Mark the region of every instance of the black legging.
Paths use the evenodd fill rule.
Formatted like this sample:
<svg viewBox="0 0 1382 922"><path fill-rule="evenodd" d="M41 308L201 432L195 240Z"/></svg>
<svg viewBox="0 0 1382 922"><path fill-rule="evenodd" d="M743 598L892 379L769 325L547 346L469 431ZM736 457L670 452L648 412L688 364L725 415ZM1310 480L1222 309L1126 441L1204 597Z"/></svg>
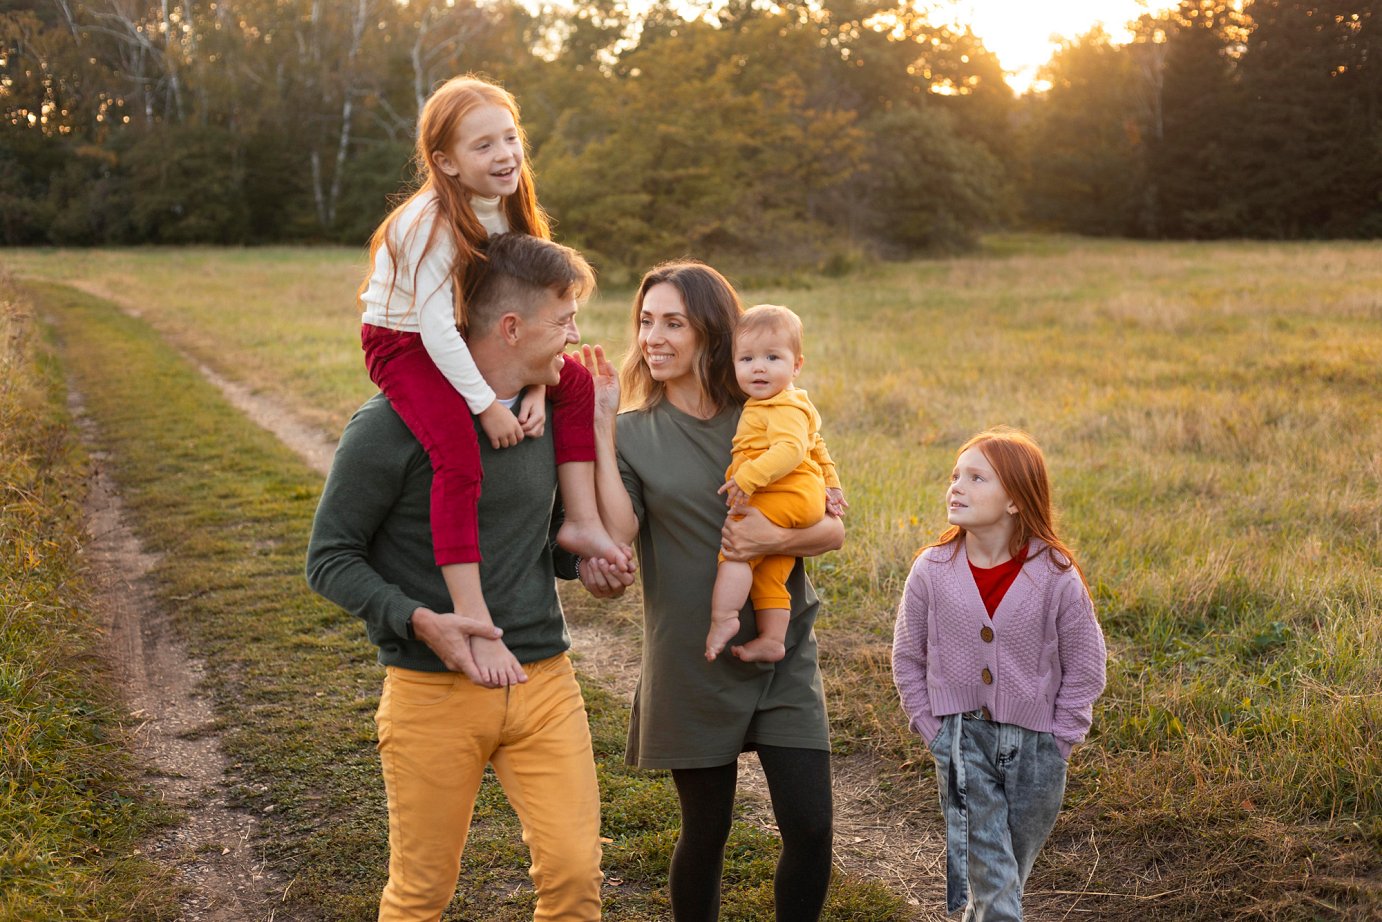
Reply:
<svg viewBox="0 0 1382 922"><path fill-rule="evenodd" d="M782 851L775 876L776 922L816 922L826 899L832 869L832 794L828 751L759 745L757 751L769 787L774 815L782 838ZM709 768L672 770L680 802L682 829L671 861L670 884L672 910L675 922L714 922L718 919L724 850L730 832L737 777L737 763Z"/></svg>

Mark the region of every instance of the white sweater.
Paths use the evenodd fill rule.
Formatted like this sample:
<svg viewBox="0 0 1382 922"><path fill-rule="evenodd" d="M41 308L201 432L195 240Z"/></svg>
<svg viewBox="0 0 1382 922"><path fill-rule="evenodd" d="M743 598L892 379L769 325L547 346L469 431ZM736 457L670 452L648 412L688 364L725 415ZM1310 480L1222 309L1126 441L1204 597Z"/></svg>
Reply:
<svg viewBox="0 0 1382 922"><path fill-rule="evenodd" d="M457 253L449 235L439 232L424 255L423 251L437 217L437 199L430 191L412 200L397 217L390 230L390 243L396 248L400 260L397 274L387 247L381 246L376 254L372 273L362 298L362 323L405 332L419 332L428 355L466 401L472 413L484 412L496 396L479 372L455 324L451 272ZM472 197L471 204L488 234L505 233L509 228L498 196L490 198Z"/></svg>

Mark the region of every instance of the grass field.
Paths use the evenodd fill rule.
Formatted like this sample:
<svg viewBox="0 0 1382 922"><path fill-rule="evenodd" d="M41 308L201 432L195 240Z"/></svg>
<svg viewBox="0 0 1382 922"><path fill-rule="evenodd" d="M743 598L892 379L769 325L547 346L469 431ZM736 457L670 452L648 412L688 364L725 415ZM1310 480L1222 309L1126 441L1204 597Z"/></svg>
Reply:
<svg viewBox="0 0 1382 922"><path fill-rule="evenodd" d="M992 240L975 256L883 267L788 289L746 291L746 300L787 303L807 320L805 383L821 411L852 504L846 548L812 564L828 609L820 629L837 749L874 751L896 770L895 797L932 797L924 747L907 735L886 668L893 608L915 549L940 529L942 485L958 444L979 428L1003 422L1031 430L1047 449L1067 535L1081 555L1110 644L1110 682L1089 745L1076 754L1065 816L1030 886L1084 894L1080 907L1108 918L1371 918L1382 907L1382 488L1382 244L1143 244L1015 236ZM353 296L364 261L355 250L0 251L0 265L25 278L73 283L136 307L143 322L223 374L280 395L325 429L336 431L370 388L361 370ZM582 312L584 335L619 350L627 333L628 292L609 291ZM836 918L893 918L887 899L861 889L836 898ZM92 389L124 369L93 346L68 360ZM660 840L617 856L655 887ZM310 516L312 478L296 474L281 516ZM267 450L248 473L230 464L221 477L269 478L286 460ZM629 800L654 814L667 797L631 778ZM352 626L311 615L323 638L348 635ZM297 561L269 554L270 571L297 580ZM143 480L157 493L159 459L143 457ZM761 918L749 903L726 917ZM201 403L182 408L196 431ZM132 445L140 422L124 421Z"/></svg>

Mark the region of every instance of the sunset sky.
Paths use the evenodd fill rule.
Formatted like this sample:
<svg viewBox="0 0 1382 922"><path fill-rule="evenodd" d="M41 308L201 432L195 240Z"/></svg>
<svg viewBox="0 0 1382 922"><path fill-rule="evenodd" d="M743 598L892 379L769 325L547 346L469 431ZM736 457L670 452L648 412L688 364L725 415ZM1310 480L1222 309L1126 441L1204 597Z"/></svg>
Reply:
<svg viewBox="0 0 1382 922"><path fill-rule="evenodd" d="M1026 91L1035 78L1036 69L1047 61L1056 47L1060 37L1071 38L1087 32L1096 22L1101 22L1116 41L1126 38L1125 24L1148 10L1158 10L1174 5L1168 0L1059 0L1052 2L1037 0L951 0L955 23L968 23L988 48L996 54L1009 75L1008 82L1019 92Z"/></svg>

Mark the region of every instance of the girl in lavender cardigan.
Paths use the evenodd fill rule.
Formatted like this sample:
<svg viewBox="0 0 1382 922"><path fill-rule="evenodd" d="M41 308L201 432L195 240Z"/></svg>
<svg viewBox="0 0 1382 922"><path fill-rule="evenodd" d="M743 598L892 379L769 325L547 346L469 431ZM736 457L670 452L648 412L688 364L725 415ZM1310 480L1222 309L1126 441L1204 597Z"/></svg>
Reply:
<svg viewBox="0 0 1382 922"><path fill-rule="evenodd" d="M894 676L911 728L926 740L935 761L940 801L947 828L947 910L965 909L965 921L1021 920L1022 891L1036 855L1052 829L1062 801L1070 749L1084 739L1092 721L1092 706L1105 684L1105 646L1086 585L1070 551L1054 532L1049 480L1042 452L1028 434L1001 426L977 435L961 447L946 496L948 529L916 558L899 608L893 647Z"/></svg>

